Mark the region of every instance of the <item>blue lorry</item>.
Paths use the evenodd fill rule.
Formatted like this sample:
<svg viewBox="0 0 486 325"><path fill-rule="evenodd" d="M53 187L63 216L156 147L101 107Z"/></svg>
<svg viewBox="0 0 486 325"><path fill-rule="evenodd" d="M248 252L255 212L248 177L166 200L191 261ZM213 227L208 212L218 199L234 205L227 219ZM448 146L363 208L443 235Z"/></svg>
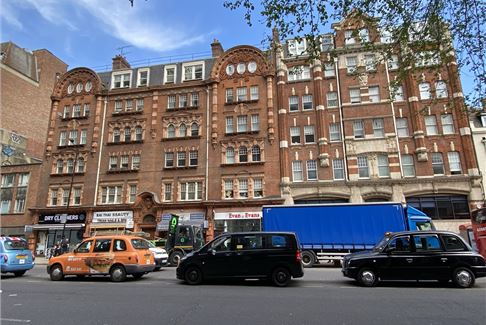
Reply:
<svg viewBox="0 0 486 325"><path fill-rule="evenodd" d="M415 208L398 203L378 203L348 204L275 205L263 206L263 231L288 231L296 233L301 244L302 252L302 260L305 267L312 267L314 264L332 260L338 266L343 256L352 252L371 249L387 232L394 232L408 230L427 230L434 229L431 218Z"/></svg>

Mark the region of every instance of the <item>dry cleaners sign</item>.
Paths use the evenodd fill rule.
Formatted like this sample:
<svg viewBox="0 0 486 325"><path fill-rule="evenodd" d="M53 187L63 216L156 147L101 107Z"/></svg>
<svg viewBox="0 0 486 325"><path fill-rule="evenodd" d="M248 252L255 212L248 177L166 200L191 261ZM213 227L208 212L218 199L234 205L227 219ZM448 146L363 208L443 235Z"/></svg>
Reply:
<svg viewBox="0 0 486 325"><path fill-rule="evenodd" d="M119 226L127 228L133 228L134 223L133 222L133 211L105 211L101 212L94 212L92 224L97 225L102 225Z"/></svg>

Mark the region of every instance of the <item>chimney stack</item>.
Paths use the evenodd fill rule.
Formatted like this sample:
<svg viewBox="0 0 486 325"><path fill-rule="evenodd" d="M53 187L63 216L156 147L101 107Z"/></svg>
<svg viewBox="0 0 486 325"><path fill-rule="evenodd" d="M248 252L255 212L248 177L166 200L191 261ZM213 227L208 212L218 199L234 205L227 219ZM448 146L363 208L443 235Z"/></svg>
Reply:
<svg viewBox="0 0 486 325"><path fill-rule="evenodd" d="M126 58L121 55L116 55L112 60L112 70L130 69L131 68L130 65L126 59Z"/></svg>
<svg viewBox="0 0 486 325"><path fill-rule="evenodd" d="M224 50L220 42L216 39L215 38L212 44L211 43L212 57L220 57L224 52Z"/></svg>

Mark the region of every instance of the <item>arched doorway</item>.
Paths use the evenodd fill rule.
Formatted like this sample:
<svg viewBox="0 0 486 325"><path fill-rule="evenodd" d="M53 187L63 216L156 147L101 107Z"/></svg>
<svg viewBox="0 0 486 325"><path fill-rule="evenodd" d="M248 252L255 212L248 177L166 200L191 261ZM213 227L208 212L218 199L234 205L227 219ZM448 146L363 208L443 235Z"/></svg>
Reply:
<svg viewBox="0 0 486 325"><path fill-rule="evenodd" d="M156 218L152 214L148 214L143 217L143 219L142 223L140 226L142 231L149 234L150 235L149 239L154 239L155 237L156 223Z"/></svg>

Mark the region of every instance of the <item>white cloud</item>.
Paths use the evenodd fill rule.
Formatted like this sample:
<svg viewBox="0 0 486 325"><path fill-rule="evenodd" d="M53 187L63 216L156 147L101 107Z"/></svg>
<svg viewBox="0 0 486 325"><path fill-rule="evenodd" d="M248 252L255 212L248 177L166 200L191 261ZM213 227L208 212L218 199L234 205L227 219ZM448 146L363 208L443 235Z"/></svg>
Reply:
<svg viewBox="0 0 486 325"><path fill-rule="evenodd" d="M77 30L77 28L70 19L69 14L69 10L62 6L69 3L68 1L56 0L24 0L26 4L30 5L33 8L46 20L53 24L58 25L63 25L67 26L71 30Z"/></svg>
<svg viewBox="0 0 486 325"><path fill-rule="evenodd" d="M94 0L78 0L78 4L80 5L98 19L103 26L106 33L111 34L115 37L131 45L141 48L153 50L159 52L164 52L180 48L198 42L204 41L208 36L204 34L190 37L180 28L173 28L168 25L162 25L162 18L156 22L147 20L147 13L142 11L148 7L139 4L133 7L129 6L128 1L106 0L102 1Z"/></svg>
<svg viewBox="0 0 486 325"><path fill-rule="evenodd" d="M17 29L22 30L23 26L18 17L18 13L17 12L10 4L11 3L5 0L1 2L0 19L10 25Z"/></svg>

